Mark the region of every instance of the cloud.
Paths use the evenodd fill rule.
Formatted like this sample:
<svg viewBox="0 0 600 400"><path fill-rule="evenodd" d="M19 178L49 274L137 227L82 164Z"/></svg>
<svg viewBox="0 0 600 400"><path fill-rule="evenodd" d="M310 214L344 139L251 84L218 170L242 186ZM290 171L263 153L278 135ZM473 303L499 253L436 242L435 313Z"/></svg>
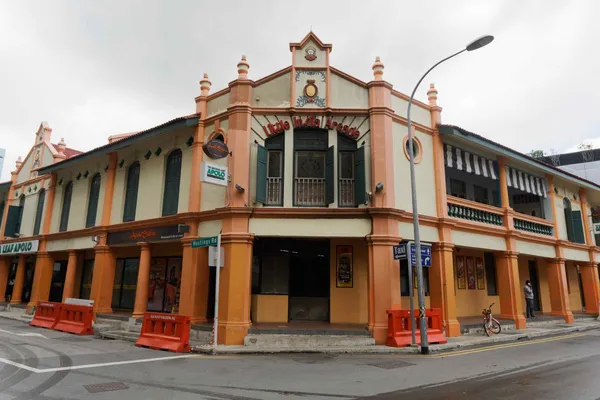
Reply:
<svg viewBox="0 0 600 400"><path fill-rule="evenodd" d="M25 156L34 139L33 135L42 120L49 121L56 142L63 136L69 146L85 151L106 143L108 135L144 129L195 110L194 99L199 93L198 82L206 71L216 92L236 77L236 65L242 53L248 55L251 79L258 79L292 63L288 43L300 40L311 28L324 41L333 44L332 65L364 81L372 80L371 64L378 55L386 66L384 77L398 90L408 94L423 72L440 59L459 50L472 39L489 32L497 37L489 47L461 55L438 67L427 77L416 97L426 101L427 82L436 82L444 122L455 124L526 153L533 148L566 150L585 140L600 142L599 58L595 53L595 38L600 37L600 28L595 19L600 9L600 3L590 1L565 2L556 0L504 1L433 1L413 3L391 1L374 4L358 0L289 2L277 1L168 1L87 2L58 0L51 2L0 2L0 55L2 62L0 109L0 146L8 150L1 180L8 180L17 156Z"/></svg>

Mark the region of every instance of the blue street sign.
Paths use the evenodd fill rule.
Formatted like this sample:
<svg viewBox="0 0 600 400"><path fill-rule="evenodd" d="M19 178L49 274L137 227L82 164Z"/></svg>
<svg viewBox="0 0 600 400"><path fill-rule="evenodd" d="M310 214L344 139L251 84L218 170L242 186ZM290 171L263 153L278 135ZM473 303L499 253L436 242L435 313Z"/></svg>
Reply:
<svg viewBox="0 0 600 400"><path fill-rule="evenodd" d="M431 267L431 245L427 244L421 243L421 259L422 267ZM416 266L417 263L415 253L415 243L411 241L410 243L409 241L410 249L411 261L411 265Z"/></svg>

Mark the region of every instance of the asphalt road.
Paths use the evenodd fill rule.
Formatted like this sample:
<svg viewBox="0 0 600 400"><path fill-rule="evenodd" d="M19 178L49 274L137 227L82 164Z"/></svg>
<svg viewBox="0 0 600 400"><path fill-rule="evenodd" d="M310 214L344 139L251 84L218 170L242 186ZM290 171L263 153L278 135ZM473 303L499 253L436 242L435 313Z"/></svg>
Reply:
<svg viewBox="0 0 600 400"><path fill-rule="evenodd" d="M183 355L137 348L132 343L77 336L30 327L20 322L0 318L0 399L211 399L305 399L464 399L600 399L600 331L592 331L526 342L521 342L431 356L406 356L372 355L367 356L304 354L268 356L223 356Z"/></svg>

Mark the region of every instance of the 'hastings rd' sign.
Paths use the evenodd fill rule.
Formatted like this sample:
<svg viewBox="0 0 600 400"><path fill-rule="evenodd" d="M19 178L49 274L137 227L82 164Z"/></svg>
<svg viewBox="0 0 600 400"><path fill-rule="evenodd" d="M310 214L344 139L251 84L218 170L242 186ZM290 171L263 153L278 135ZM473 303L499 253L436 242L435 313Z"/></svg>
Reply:
<svg viewBox="0 0 600 400"><path fill-rule="evenodd" d="M39 243L38 239L32 241L28 241L8 243L2 244L0 247L0 254L5 255L17 255L22 254L33 253L37 252Z"/></svg>

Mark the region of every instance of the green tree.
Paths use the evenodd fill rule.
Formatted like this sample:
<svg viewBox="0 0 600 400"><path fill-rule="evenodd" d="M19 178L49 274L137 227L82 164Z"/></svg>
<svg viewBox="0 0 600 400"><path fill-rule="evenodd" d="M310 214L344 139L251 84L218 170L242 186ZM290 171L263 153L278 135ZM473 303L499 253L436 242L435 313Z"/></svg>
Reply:
<svg viewBox="0 0 600 400"><path fill-rule="evenodd" d="M537 150L533 150L528 153L529 156L533 158L539 159L544 157L545 155L544 151L539 149Z"/></svg>

